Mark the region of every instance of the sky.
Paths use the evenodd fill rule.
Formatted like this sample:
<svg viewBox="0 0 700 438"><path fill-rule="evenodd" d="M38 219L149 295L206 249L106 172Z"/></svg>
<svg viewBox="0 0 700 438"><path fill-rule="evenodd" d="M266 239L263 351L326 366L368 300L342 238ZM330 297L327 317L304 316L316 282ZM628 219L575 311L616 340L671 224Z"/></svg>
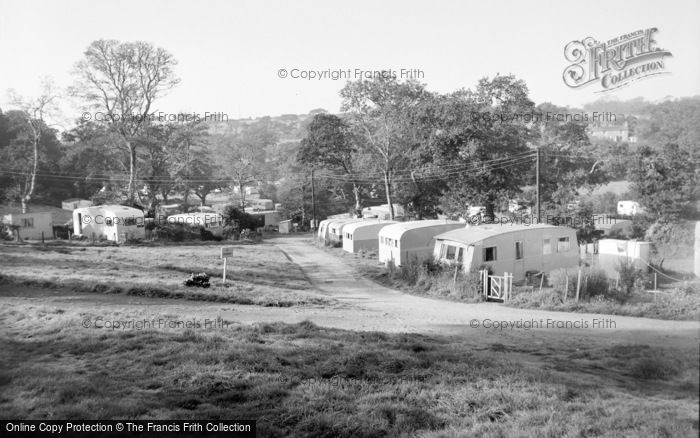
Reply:
<svg viewBox="0 0 700 438"><path fill-rule="evenodd" d="M25 96L37 96L42 79L49 76L61 88L73 84L72 71L90 43L98 39L150 42L171 52L178 62L175 70L182 83L156 102L157 111L224 114L231 119L308 112L319 107L337 113L341 103L339 92L346 80L291 78L305 71L358 70L418 70L423 74L417 78L432 91L445 92L474 87L481 77L510 73L527 82L532 100L538 103L547 101L564 106L578 106L601 98L626 99L640 96L652 101L672 97L700 95L700 0L585 1L418 1L318 1L314 0L276 1L129 1L109 2L53 0L0 0L0 109L10 109L6 92L10 88ZM591 37L603 41L641 29L657 27L656 44L673 54L665 59L666 74L647 78L615 91L601 94L600 87L570 88L563 83L562 73L569 64L564 56L564 47L571 41ZM71 107L65 117L80 116L77 107ZM280 69L286 69L288 77L280 78Z"/></svg>

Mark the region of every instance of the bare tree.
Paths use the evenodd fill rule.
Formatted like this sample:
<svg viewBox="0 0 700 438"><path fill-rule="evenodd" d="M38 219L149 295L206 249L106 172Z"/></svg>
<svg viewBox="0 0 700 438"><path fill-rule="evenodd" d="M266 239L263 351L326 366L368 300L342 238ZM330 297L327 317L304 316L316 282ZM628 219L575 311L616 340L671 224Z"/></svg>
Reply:
<svg viewBox="0 0 700 438"><path fill-rule="evenodd" d="M127 193L129 202L133 204L135 187L137 150L136 138L153 115L153 103L159 96L180 82L173 72L176 61L168 51L145 42L121 42L114 40L99 40L93 42L84 53L84 58L76 65L76 74L79 78L78 84L71 89L74 95L84 98L95 111L94 120L107 122L120 137L129 158L129 179Z"/></svg>
<svg viewBox="0 0 700 438"><path fill-rule="evenodd" d="M22 185L20 197L22 213L26 213L28 204L31 200L35 190L37 172L39 163L40 145L43 137L49 128L45 120L46 115L55 109L55 105L58 95L53 86L51 80L44 80L42 84L42 91L38 97L33 99L21 97L12 90L8 92L10 101L18 110L25 122L27 130L27 139L33 150L33 157L30 168Z"/></svg>

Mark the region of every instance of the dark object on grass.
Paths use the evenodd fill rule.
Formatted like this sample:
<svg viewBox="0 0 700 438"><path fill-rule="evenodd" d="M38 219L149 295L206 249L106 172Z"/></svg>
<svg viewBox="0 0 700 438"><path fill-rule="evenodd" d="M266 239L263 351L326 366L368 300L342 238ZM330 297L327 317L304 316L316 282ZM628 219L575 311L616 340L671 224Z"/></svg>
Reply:
<svg viewBox="0 0 700 438"><path fill-rule="evenodd" d="M184 285L190 287L201 287L206 288L210 287L210 276L205 273L200 273L198 274L191 274L190 278L184 281Z"/></svg>

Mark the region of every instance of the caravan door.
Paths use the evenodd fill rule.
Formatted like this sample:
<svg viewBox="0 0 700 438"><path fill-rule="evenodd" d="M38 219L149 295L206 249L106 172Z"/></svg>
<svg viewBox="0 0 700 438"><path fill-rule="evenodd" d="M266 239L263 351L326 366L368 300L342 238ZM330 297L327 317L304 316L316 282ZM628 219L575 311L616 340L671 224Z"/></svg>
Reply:
<svg viewBox="0 0 700 438"><path fill-rule="evenodd" d="M524 245L524 240L523 239L519 240L516 240L514 244L514 255L513 278L517 281L525 277L525 268Z"/></svg>

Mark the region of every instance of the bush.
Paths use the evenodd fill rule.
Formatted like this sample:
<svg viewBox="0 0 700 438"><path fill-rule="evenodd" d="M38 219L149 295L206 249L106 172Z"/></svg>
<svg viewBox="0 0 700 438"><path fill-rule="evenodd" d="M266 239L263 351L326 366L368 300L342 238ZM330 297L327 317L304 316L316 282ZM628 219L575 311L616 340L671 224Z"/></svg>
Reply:
<svg viewBox="0 0 700 438"><path fill-rule="evenodd" d="M183 282L184 286L191 287L201 287L206 288L210 287L210 279L209 275L203 272L198 274L191 274L191 276Z"/></svg>
<svg viewBox="0 0 700 438"><path fill-rule="evenodd" d="M157 224L153 230L152 234L156 239L177 242L194 240L211 241L219 241L223 238L214 235L208 230L203 227L193 227L183 224L169 223Z"/></svg>
<svg viewBox="0 0 700 438"><path fill-rule="evenodd" d="M237 228L239 230L248 229L252 229L254 230L260 227L264 226L264 218L252 215L245 212L234 206L230 205L224 209L224 211L222 215L227 225Z"/></svg>
<svg viewBox="0 0 700 438"><path fill-rule="evenodd" d="M649 276L636 266L634 262L627 260L621 260L616 269L619 274L619 292L622 298L626 300L628 298L634 293L644 291L649 280Z"/></svg>

